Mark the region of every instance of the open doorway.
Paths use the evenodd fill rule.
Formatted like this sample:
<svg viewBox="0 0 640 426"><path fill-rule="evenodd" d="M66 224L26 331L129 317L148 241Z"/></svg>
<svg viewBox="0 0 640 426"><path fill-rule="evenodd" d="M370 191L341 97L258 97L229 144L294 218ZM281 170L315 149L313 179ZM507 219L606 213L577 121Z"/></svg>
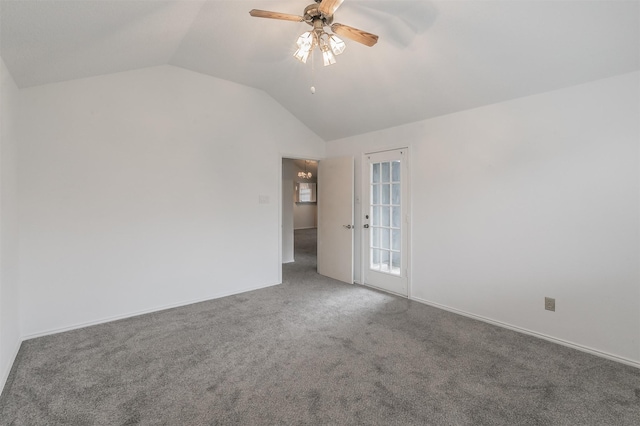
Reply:
<svg viewBox="0 0 640 426"><path fill-rule="evenodd" d="M283 281L287 281L287 272L299 272L306 270L315 272L317 268L317 232L318 216L317 201L318 161L305 159L282 158L282 254L283 272Z"/></svg>

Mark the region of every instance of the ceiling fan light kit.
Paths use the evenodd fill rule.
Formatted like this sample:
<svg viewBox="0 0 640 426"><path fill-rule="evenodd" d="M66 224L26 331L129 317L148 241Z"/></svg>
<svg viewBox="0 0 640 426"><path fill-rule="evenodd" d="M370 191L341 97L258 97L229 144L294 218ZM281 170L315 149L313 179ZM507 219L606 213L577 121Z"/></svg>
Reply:
<svg viewBox="0 0 640 426"><path fill-rule="evenodd" d="M284 20L299 22L305 22L314 28L300 35L296 43L298 47L293 56L301 62L306 63L313 49L318 47L322 54L324 67L336 63L335 56L339 55L344 52L346 46L343 40L339 38L337 34L370 47L376 44L379 36L342 24L333 24L334 13L345 0L314 0L317 2L306 7L302 16L253 9L249 12L251 16L264 18ZM326 32L324 27L329 27L333 33Z"/></svg>

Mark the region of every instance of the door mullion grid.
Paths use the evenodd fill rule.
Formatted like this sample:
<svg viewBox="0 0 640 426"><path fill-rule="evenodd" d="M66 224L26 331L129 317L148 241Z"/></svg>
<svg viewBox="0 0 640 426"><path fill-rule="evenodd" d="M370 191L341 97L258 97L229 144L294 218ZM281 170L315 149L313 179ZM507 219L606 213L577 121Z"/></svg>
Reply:
<svg viewBox="0 0 640 426"><path fill-rule="evenodd" d="M393 227L393 210L402 207L398 204L393 204L393 184L401 184L401 181L393 179L393 162L389 161L386 162L372 163L370 168L374 169L374 164L378 165L377 169L380 173L380 177L377 182L370 182L370 215L377 218L377 225L370 226L370 268L373 270L394 274L394 268L393 253L399 253L402 257L401 250L393 250L393 229L401 231L401 222L399 227ZM384 181L382 176L383 164L388 166L389 177L388 181ZM388 225L382 221L382 209L386 209L388 213ZM388 245L382 248L382 236L385 232L388 239ZM384 203L383 188L388 187L388 203ZM388 261L386 271L383 267L383 259ZM401 272L401 259L397 269ZM374 250L377 250L378 258L374 255ZM376 267L373 268L374 263Z"/></svg>
<svg viewBox="0 0 640 426"><path fill-rule="evenodd" d="M367 191L369 200L362 207L370 212L369 222L364 226L370 228L364 234L363 241L364 245L362 254L370 257L362 264L363 283L385 290L404 295L408 295L408 272L407 267L409 259L407 232L409 224L406 220L409 197L408 192L408 166L405 148L365 154L362 161L367 161L369 167L363 168L363 172L368 171L368 175L363 174L363 190ZM389 215L388 222L385 215ZM379 255L376 259L375 254Z"/></svg>

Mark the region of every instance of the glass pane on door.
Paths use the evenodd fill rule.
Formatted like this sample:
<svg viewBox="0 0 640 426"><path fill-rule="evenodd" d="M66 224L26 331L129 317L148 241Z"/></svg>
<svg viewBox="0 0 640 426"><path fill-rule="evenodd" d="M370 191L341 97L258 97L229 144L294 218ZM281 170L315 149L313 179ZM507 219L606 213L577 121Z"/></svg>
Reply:
<svg viewBox="0 0 640 426"><path fill-rule="evenodd" d="M401 238L401 185L400 181L401 171L401 164L400 160L371 163L370 195L370 204L369 208L371 219L369 244L370 256L370 269L378 272L400 276L401 272L402 243Z"/></svg>

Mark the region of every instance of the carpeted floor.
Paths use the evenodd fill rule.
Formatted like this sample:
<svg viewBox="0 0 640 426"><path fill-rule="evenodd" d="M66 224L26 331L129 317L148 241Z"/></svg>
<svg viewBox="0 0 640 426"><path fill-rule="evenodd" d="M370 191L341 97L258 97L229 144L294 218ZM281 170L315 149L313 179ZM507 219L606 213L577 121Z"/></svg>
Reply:
<svg viewBox="0 0 640 426"><path fill-rule="evenodd" d="M394 296L324 278L315 273L315 229L296 232L296 263L285 265L283 285L36 339L24 342L0 402L0 425L119 425L297 424L566 425L640 425L640 370Z"/></svg>

